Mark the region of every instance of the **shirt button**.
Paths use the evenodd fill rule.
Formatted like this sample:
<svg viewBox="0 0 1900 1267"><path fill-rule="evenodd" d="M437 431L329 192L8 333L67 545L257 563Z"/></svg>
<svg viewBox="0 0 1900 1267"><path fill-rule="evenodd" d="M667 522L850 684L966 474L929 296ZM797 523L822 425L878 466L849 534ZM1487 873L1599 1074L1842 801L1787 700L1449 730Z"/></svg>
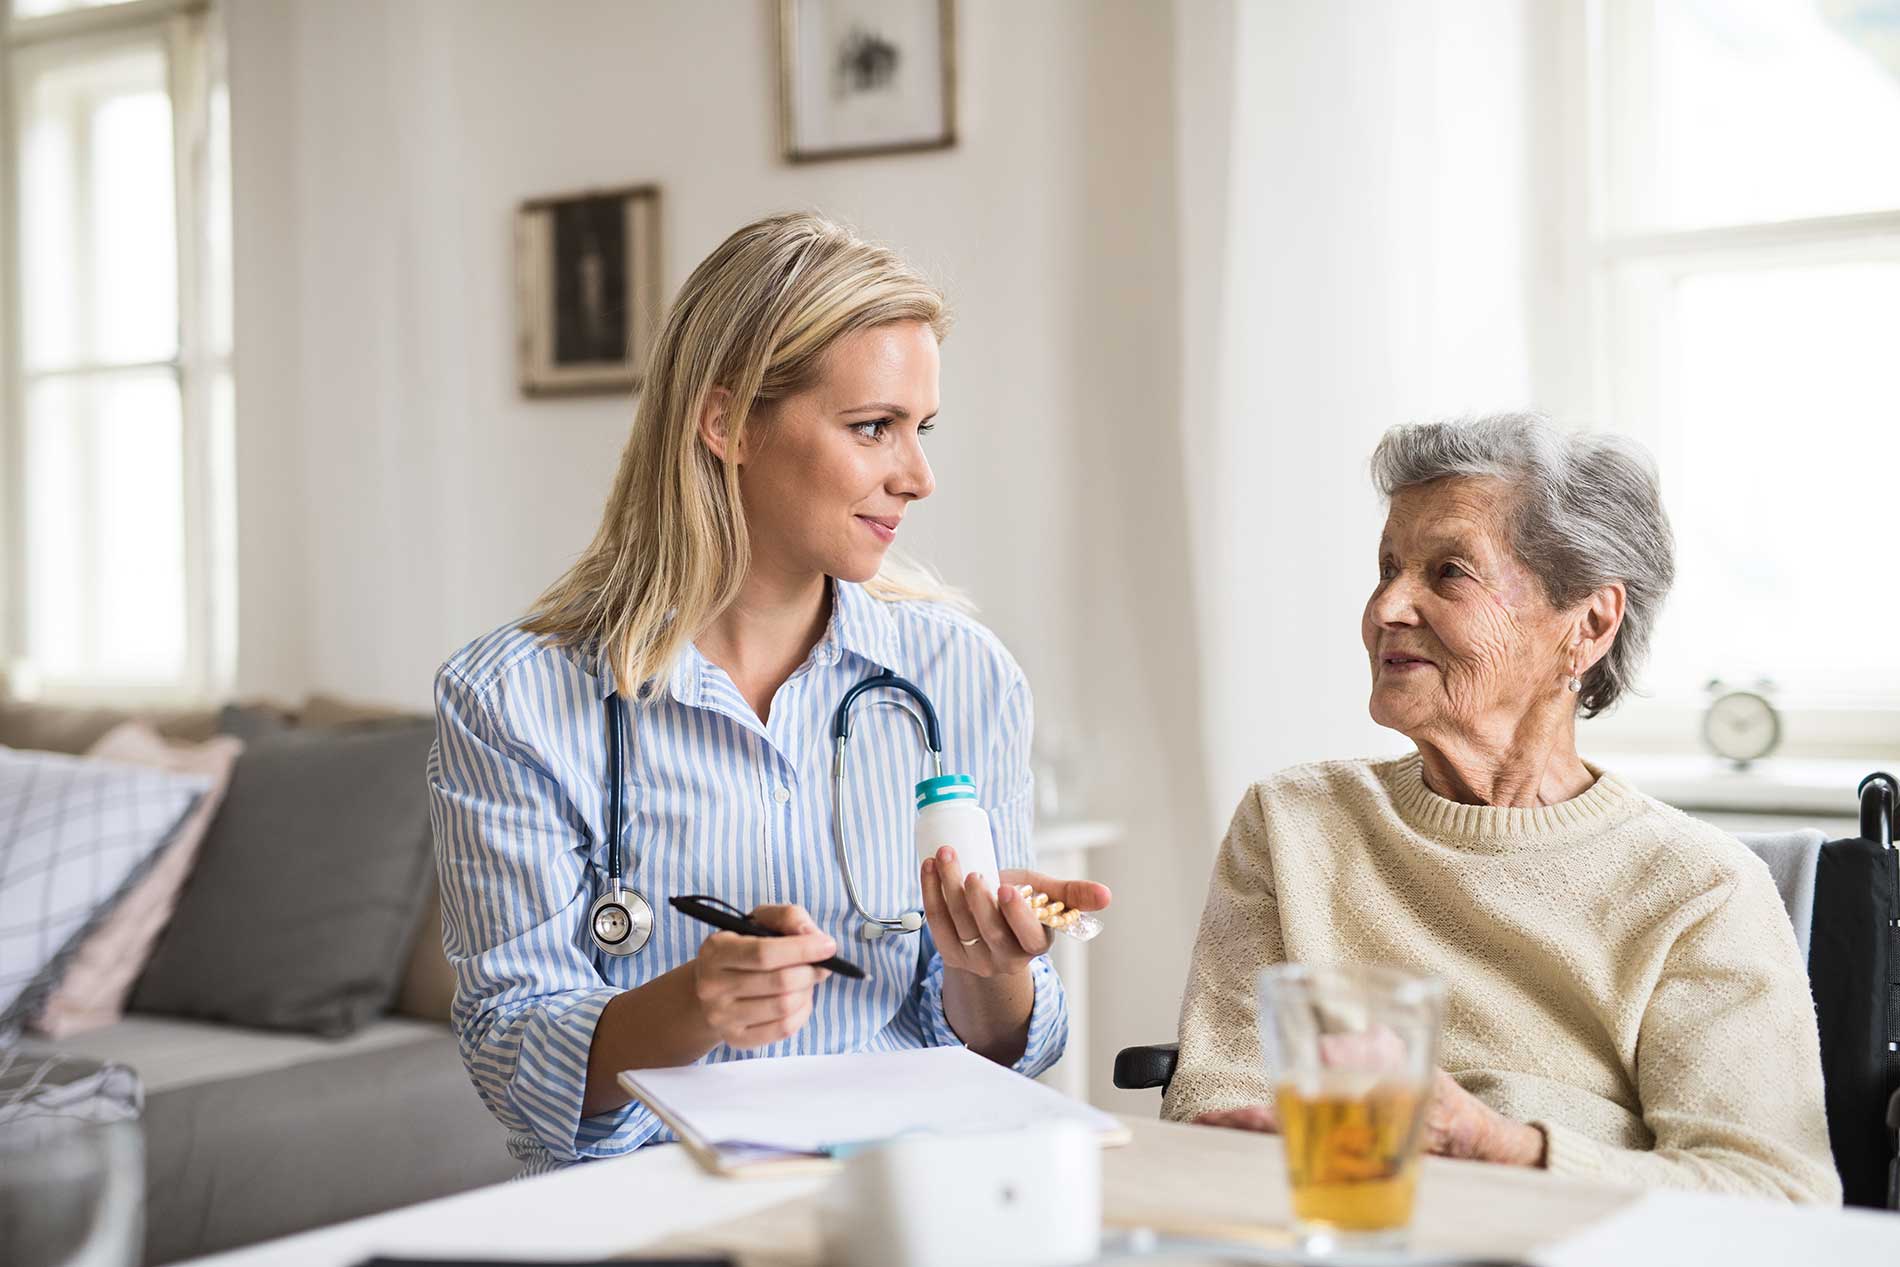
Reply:
<svg viewBox="0 0 1900 1267"><path fill-rule="evenodd" d="M775 801L782 804L790 800L791 794L787 788L783 786L779 786L774 790L773 795Z"/></svg>

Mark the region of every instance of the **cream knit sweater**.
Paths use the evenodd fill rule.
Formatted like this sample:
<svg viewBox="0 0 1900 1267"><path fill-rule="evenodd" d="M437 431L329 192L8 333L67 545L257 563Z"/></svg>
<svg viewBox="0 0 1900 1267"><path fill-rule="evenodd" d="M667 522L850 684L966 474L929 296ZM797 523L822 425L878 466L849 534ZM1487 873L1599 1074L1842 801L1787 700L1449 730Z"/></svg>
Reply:
<svg viewBox="0 0 1900 1267"><path fill-rule="evenodd" d="M1250 789L1236 812L1212 877L1181 1014L1179 1065L1162 1110L1171 1119L1273 1099L1256 1029L1255 972L1278 962L1389 964L1442 977L1448 990L1441 1064L1462 1086L1496 1110L1545 1132L1550 1170L1607 1182L1721 1190L1838 1205L1842 1193L1828 1147L1814 1010L1791 927L1767 869L1733 838L1643 795L1607 773L1578 798L1540 809L1464 806L1429 791L1416 754L1398 760L1334 762L1293 768Z"/></svg>

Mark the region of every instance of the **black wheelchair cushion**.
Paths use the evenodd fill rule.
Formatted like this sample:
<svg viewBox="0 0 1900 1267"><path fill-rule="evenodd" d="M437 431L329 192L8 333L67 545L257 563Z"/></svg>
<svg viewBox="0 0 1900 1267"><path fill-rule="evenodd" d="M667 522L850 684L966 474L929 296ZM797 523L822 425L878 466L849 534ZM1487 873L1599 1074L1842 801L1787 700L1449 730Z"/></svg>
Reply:
<svg viewBox="0 0 1900 1267"><path fill-rule="evenodd" d="M1819 1027L1830 1143L1848 1205L1887 1207L1891 1167L1895 1156L1894 1133L1886 1121L1890 1099L1900 1090L1900 923L1900 877L1896 876L1896 850L1856 837L1825 844L1817 866L1814 917L1808 967Z"/></svg>

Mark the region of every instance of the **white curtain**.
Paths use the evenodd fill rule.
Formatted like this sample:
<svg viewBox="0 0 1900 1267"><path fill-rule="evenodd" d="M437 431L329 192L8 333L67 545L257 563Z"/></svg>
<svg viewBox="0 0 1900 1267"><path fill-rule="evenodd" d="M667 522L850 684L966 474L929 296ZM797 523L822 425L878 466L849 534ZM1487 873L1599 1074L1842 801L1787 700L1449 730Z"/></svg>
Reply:
<svg viewBox="0 0 1900 1267"><path fill-rule="evenodd" d="M1531 405L1531 310L1539 279L1533 114L1538 98L1537 14L1531 0L1280 0L1274 3L1191 3L1177 9L1178 148L1183 296L1183 428L1210 817L1223 825L1245 785L1291 763L1405 750L1403 738L1372 726L1365 711L1368 677L1357 620L1373 581L1381 512L1365 462L1381 431L1399 421Z"/></svg>

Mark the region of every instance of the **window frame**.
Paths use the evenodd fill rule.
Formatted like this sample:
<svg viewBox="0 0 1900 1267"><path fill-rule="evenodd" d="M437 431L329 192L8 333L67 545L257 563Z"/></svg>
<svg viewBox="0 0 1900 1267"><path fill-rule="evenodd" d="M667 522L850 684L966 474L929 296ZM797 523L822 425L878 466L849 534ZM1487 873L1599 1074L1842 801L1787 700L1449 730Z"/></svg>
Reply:
<svg viewBox="0 0 1900 1267"><path fill-rule="evenodd" d="M1632 35L1642 14L1660 0L1592 0L1555 16L1559 101L1550 116L1557 122L1564 162L1587 176L1564 184L1554 222L1560 238L1549 280L1554 311L1546 317L1554 338L1580 342L1586 370L1567 379L1552 374L1546 395L1564 416L1593 420L1659 450L1665 435L1660 418L1666 372L1662 366L1661 304L1640 302L1638 291L1665 288L1684 276L1746 264L1769 266L1840 259L1900 258L1900 209L1668 230L1631 229L1639 200L1634 175L1642 165L1616 149L1627 137L1642 135L1648 43ZM1864 705L1829 702L1796 692L1770 693L1783 722L1777 757L1889 759L1900 749L1900 690L1873 694ZM1627 753L1676 753L1701 750L1701 730L1710 695L1680 682L1631 698L1590 724L1592 740ZM1851 595L1844 595L1838 609L1814 618L1839 619L1851 611ZM1562 348L1553 348L1552 364L1562 361Z"/></svg>
<svg viewBox="0 0 1900 1267"><path fill-rule="evenodd" d="M0 383L0 465L0 674L13 695L69 702L138 705L199 703L229 694L235 675L235 488L231 486L232 418L217 422L213 397L232 376L232 348L215 346L211 325L213 274L208 227L214 197L212 95L224 78L218 9L210 0L124 0L35 17L0 16ZM165 53L171 112L179 338L173 357L143 364L90 364L30 374L25 370L21 329L23 294L20 272L20 142L17 127L15 58L23 51L52 44L107 49L119 42L153 42ZM166 680L53 677L30 663L26 606L30 544L25 514L25 399L30 380L60 375L98 382L99 376L139 368L169 370L179 390L184 566L185 657L178 677Z"/></svg>

